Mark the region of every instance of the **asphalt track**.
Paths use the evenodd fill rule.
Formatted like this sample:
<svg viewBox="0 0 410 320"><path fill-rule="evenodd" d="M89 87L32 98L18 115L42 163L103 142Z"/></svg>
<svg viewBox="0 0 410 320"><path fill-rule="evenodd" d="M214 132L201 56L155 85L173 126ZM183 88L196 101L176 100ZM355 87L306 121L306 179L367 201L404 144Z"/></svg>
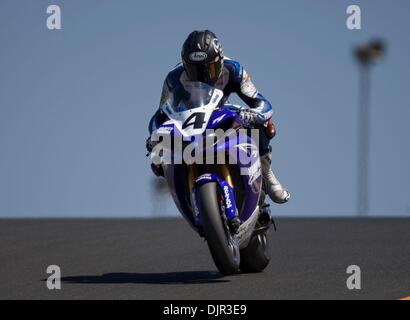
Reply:
<svg viewBox="0 0 410 320"><path fill-rule="evenodd" d="M272 259L265 272L257 274L245 274L223 277L216 271L205 242L194 233L183 220L179 219L34 219L0 220L0 299L397 299L410 296L410 219L277 219L278 232L269 231ZM46 267L53 264L60 266L62 279L61 290L49 290L46 286ZM361 269L361 290L348 290L346 286L346 268L350 265L358 265Z"/></svg>

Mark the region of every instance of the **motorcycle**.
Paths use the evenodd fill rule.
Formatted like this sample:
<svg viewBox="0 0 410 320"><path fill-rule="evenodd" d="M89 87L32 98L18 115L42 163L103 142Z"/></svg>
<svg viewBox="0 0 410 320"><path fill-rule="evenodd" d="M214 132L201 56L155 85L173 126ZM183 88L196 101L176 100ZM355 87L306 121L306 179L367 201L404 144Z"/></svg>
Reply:
<svg viewBox="0 0 410 320"><path fill-rule="evenodd" d="M205 238L214 262L218 270L225 275L241 272L261 272L268 265L270 258L268 247L267 231L271 223L262 223L260 218L261 210L259 203L263 195L261 169L257 143L248 132L238 116L239 106L223 103L223 91L201 82L188 82L171 90L163 100L160 109L169 118L152 133L151 139L156 141L150 156L161 168L176 206L192 228L201 236ZM237 161L215 161L229 157ZM218 129L224 132L223 137L215 134ZM195 157L191 156L194 148L196 152Z"/></svg>

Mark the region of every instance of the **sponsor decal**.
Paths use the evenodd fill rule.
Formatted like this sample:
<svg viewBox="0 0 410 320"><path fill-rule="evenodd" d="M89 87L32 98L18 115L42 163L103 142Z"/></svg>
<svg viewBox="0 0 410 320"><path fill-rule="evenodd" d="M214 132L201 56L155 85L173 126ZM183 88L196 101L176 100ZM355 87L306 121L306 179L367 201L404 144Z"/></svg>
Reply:
<svg viewBox="0 0 410 320"><path fill-rule="evenodd" d="M256 97L257 93L257 90L254 84L248 79L249 80L242 81L240 87L242 93L247 96L252 98Z"/></svg>
<svg viewBox="0 0 410 320"><path fill-rule="evenodd" d="M167 127L161 126L163 127L160 127L157 131L158 134L162 134L161 133L165 134L169 134L173 129L173 127Z"/></svg>
<svg viewBox="0 0 410 320"><path fill-rule="evenodd" d="M228 186L224 186L224 190L225 198L226 209L230 209L232 207L232 203L230 199L229 188Z"/></svg>
<svg viewBox="0 0 410 320"><path fill-rule="evenodd" d="M212 178L211 174L204 174L200 176L197 181L204 180L211 180Z"/></svg>
<svg viewBox="0 0 410 320"><path fill-rule="evenodd" d="M219 98L219 94L216 94L213 100L212 99L212 103L216 103L217 102Z"/></svg>
<svg viewBox="0 0 410 320"><path fill-rule="evenodd" d="M249 179L248 183L249 185L253 184L256 179L260 176L261 172L260 162L258 161L257 161L250 166L248 170Z"/></svg>
<svg viewBox="0 0 410 320"><path fill-rule="evenodd" d="M213 125L219 122L224 118L226 114L223 114L223 115L213 120L212 125Z"/></svg>
<svg viewBox="0 0 410 320"><path fill-rule="evenodd" d="M199 51L191 53L189 57L191 61L198 62L203 61L207 58L207 54L206 53L201 51Z"/></svg>

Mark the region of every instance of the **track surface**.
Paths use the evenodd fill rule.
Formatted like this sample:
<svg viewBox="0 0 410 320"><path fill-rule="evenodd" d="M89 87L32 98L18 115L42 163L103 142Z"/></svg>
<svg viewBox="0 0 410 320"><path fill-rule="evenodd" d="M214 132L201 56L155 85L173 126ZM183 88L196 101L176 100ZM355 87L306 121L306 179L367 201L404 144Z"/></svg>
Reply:
<svg viewBox="0 0 410 320"><path fill-rule="evenodd" d="M265 272L258 274L245 274L223 277L216 271L206 244L190 229L185 221L178 219L147 220L107 219L40 219L4 220L0 221L0 299L370 299L395 299L410 296L410 219L277 219L278 232L270 231L272 260ZM44 281L47 277L46 268L52 264L60 265L62 275L62 290L48 290ZM350 291L346 286L346 267L353 264L361 266L362 289Z"/></svg>

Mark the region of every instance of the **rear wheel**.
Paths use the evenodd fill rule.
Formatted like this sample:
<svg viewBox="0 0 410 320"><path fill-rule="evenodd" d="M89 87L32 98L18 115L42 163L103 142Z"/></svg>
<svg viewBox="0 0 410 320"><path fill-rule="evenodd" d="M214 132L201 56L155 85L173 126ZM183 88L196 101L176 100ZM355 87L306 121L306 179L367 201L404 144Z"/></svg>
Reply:
<svg viewBox="0 0 410 320"><path fill-rule="evenodd" d="M225 216L221 209L220 202L220 191L215 182L209 182L198 186L196 198L201 216L204 234L207 243L215 264L218 269L222 274L227 275L238 272L240 260L239 249L231 234L227 225Z"/></svg>
<svg viewBox="0 0 410 320"><path fill-rule="evenodd" d="M242 272L247 272L251 273L260 272L264 270L269 263L270 259L269 249L268 244L268 240L265 232L261 234L252 237L247 247L246 247L240 251L241 260L240 263L240 268Z"/></svg>

